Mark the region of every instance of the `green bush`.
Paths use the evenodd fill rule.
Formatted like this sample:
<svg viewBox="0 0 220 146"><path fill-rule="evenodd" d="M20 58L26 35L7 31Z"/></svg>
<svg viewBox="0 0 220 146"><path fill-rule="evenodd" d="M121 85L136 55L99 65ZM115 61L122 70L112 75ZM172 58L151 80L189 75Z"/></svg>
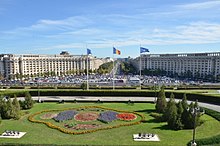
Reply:
<svg viewBox="0 0 220 146"><path fill-rule="evenodd" d="M150 116L154 117L157 122L164 122L163 115L164 114L153 112L149 114L151 115Z"/></svg>
<svg viewBox="0 0 220 146"><path fill-rule="evenodd" d="M217 135L209 138L205 138L196 140L196 142L197 146L202 146L205 145L203 146L207 145L205 146L209 145L212 146L210 145L215 145L220 144L220 135ZM186 145L191 146L191 142L190 142Z"/></svg>

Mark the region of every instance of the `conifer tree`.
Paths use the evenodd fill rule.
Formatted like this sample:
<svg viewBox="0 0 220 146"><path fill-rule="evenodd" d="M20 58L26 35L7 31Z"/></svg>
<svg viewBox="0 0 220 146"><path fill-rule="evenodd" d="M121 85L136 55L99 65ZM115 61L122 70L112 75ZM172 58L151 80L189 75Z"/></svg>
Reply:
<svg viewBox="0 0 220 146"><path fill-rule="evenodd" d="M11 98L9 98L6 103L6 111L5 115L6 119L8 119L13 118L15 114L15 110L12 103Z"/></svg>
<svg viewBox="0 0 220 146"><path fill-rule="evenodd" d="M23 108L26 109L31 109L33 106L34 102L29 92L26 92L25 95L25 99L23 104Z"/></svg>
<svg viewBox="0 0 220 146"><path fill-rule="evenodd" d="M177 119L175 125L175 130L179 130L183 129L184 126L182 122L182 119L181 119L183 111L184 111L182 105L181 101L180 100L177 104Z"/></svg>
<svg viewBox="0 0 220 146"><path fill-rule="evenodd" d="M167 104L166 99L165 90L164 92L164 88L163 86L159 92L156 104L156 111L160 113L164 113L166 109Z"/></svg>
<svg viewBox="0 0 220 146"><path fill-rule="evenodd" d="M14 98L12 103L14 108L15 113L14 118L15 119L19 119L20 117L20 105L17 99L16 95L14 95Z"/></svg>
<svg viewBox="0 0 220 146"><path fill-rule="evenodd" d="M183 110L187 110L188 106L186 93L184 93L183 96L181 103L182 103Z"/></svg>
<svg viewBox="0 0 220 146"><path fill-rule="evenodd" d="M0 113L2 118L5 119L6 117L7 106L6 102L2 97L0 100Z"/></svg>
<svg viewBox="0 0 220 146"><path fill-rule="evenodd" d="M169 110L168 108L169 114L168 120L167 123L168 121L168 126L172 129L176 129L175 124L176 126L177 114L177 109L176 104L174 100L171 100Z"/></svg>
<svg viewBox="0 0 220 146"><path fill-rule="evenodd" d="M183 113L182 116L183 114L182 119L182 123L184 124L184 128L187 129L192 129L194 126L193 116L191 112L194 106L194 105L191 101L191 104L190 104L188 109L186 111L185 109Z"/></svg>
<svg viewBox="0 0 220 146"><path fill-rule="evenodd" d="M175 97L173 93L171 93L170 96L170 98L168 102L167 103L166 109L163 115L163 119L164 121L168 121L168 120L170 116L170 111L171 109L170 108L174 101L175 104L175 98L173 97Z"/></svg>
<svg viewBox="0 0 220 146"><path fill-rule="evenodd" d="M0 116L0 125L2 121L1 113Z"/></svg>

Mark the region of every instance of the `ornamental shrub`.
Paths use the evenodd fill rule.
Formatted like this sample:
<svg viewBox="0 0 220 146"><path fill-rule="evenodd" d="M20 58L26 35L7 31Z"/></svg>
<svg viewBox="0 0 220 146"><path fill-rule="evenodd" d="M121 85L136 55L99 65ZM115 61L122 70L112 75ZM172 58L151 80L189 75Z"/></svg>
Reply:
<svg viewBox="0 0 220 146"><path fill-rule="evenodd" d="M162 87L158 95L158 97L156 103L156 111L160 113L164 113L166 109L167 104L166 99L165 90L164 92L164 87Z"/></svg>

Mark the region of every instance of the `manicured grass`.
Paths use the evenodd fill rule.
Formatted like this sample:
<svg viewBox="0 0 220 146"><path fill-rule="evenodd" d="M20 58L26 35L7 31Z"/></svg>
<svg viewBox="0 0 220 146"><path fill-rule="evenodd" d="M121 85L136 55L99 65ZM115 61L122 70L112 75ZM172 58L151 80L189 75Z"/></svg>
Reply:
<svg viewBox="0 0 220 146"><path fill-rule="evenodd" d="M187 130L175 131L167 129L166 123L156 123L153 119L149 114L154 108L155 104L139 103L135 103L133 106L122 103L106 103L102 104L88 103L66 103L62 104L52 103L43 103L41 104L35 104L33 109L29 110L29 114L24 115L20 120L4 120L0 126L0 130L1 134L4 130L15 130L27 132L25 136L20 139L0 139L0 145L4 143L9 143L36 144L57 144L64 145L68 144L73 145L144 145L167 146L185 146L192 138L192 130ZM146 122L141 124L127 127L123 127L107 130L98 131L93 133L79 135L75 135L65 134L55 129L52 129L43 124L33 123L30 122L26 119L29 115L42 110L49 109L59 109L84 106L88 106L89 105L96 105L121 110L132 111L136 111L143 114L145 116ZM213 118L207 115L203 115L201 119L204 120L204 124L196 129L196 138L203 138L212 136L220 134L220 123ZM158 134L161 141L159 142L136 142L132 140L132 135L139 132L152 133Z"/></svg>

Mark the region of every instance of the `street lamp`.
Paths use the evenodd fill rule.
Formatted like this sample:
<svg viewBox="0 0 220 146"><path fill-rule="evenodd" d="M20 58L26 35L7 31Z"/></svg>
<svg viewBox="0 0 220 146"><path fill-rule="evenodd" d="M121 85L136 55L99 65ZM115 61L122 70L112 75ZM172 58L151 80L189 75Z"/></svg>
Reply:
<svg viewBox="0 0 220 146"><path fill-rule="evenodd" d="M38 94L38 102L41 103L40 95L39 86L39 77L37 81Z"/></svg>
<svg viewBox="0 0 220 146"><path fill-rule="evenodd" d="M186 110L190 111L194 119L192 120L194 120L193 123L194 121L193 126L193 139L191 143L191 146L197 146L196 142L195 141L195 137L196 123L196 117L197 115L201 115L205 113L205 111L198 106L193 106L193 108L189 108Z"/></svg>
<svg viewBox="0 0 220 146"><path fill-rule="evenodd" d="M156 91L156 82L154 82L154 87L155 97L154 102L156 103L157 102Z"/></svg>

